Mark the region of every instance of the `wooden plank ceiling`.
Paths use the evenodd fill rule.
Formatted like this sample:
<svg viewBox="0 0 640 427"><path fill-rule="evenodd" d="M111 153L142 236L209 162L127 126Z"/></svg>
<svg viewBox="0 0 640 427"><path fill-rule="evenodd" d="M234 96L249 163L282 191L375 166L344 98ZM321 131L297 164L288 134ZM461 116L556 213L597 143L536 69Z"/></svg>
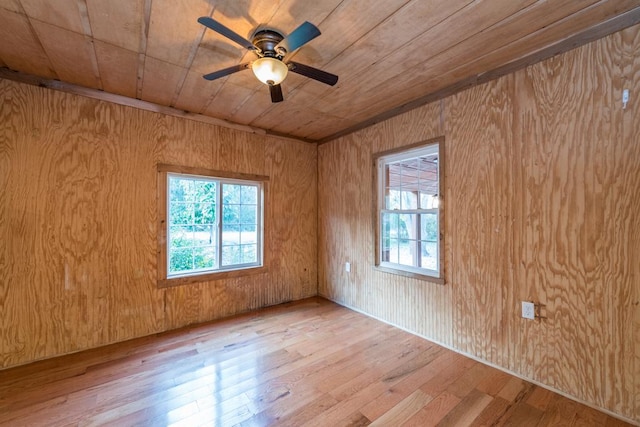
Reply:
<svg viewBox="0 0 640 427"><path fill-rule="evenodd" d="M194 0L1 0L0 9L0 76L41 83L60 80L68 90L121 95L131 99L131 105L140 100L184 111L266 131L312 141L322 142L484 79L574 47L640 21L639 0L575 0L571 1L525 0L387 0L381 3L361 0ZM282 86L286 101L272 105L267 88L247 70L215 81L204 80L201 75L253 59L255 55L196 22L199 16L210 16L249 39L257 28L271 27L286 34L306 20L318 25L323 34L291 55L295 60L339 75L339 82L333 88L290 72Z"/></svg>

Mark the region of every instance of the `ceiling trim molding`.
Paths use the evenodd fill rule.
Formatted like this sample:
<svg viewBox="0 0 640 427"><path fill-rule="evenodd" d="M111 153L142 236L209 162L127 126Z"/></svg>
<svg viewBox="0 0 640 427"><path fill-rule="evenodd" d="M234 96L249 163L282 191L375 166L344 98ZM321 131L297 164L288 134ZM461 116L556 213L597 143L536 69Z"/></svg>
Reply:
<svg viewBox="0 0 640 427"><path fill-rule="evenodd" d="M55 80L38 77L30 74L14 71L6 67L0 67L0 79L4 79L46 88L125 106L185 119L259 135L268 136L282 139L293 140L297 142L316 143L316 141L295 137L250 126L238 124L225 120L186 111L120 95Z"/></svg>
<svg viewBox="0 0 640 427"><path fill-rule="evenodd" d="M496 69L464 79L452 85L432 93L428 94L408 103L401 105L362 122L328 136L317 140L318 146L366 128L425 105L478 85L491 81L552 57L574 49L640 23L640 6L612 18L583 32L574 35L520 59L506 64Z"/></svg>

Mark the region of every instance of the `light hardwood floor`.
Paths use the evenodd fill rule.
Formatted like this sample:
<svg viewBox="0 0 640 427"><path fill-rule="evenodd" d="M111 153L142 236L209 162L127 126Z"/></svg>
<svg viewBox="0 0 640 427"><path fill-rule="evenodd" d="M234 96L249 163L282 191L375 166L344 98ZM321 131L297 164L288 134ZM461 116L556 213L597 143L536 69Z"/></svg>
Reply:
<svg viewBox="0 0 640 427"><path fill-rule="evenodd" d="M114 425L247 426L279 425L294 426L359 426L366 425L397 426L455 426L478 425L549 426L563 425L600 426L629 425L607 415L470 359L393 327L320 298L312 298L218 321L0 371L0 425L20 426Z"/></svg>

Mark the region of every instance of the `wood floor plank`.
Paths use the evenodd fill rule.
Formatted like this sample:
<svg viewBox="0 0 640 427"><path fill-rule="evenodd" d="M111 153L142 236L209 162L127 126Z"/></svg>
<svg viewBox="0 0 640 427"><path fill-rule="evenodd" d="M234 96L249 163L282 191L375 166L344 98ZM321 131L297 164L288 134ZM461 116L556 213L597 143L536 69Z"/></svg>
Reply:
<svg viewBox="0 0 640 427"><path fill-rule="evenodd" d="M436 425L445 417L462 401L456 396L447 392L444 392L438 396L405 422L402 426L407 427L428 427Z"/></svg>
<svg viewBox="0 0 640 427"><path fill-rule="evenodd" d="M446 427L468 426L478 417L491 402L493 398L486 394L474 389L459 402L442 420L437 426Z"/></svg>
<svg viewBox="0 0 640 427"><path fill-rule="evenodd" d="M391 409L371 423L371 426L378 426L400 425L409 419L425 406L429 402L434 398L421 391L423 390L418 389L411 394L396 405Z"/></svg>
<svg viewBox="0 0 640 427"><path fill-rule="evenodd" d="M336 425L345 426L384 425L427 426L489 425L584 426L616 426L629 424L393 327L320 298L312 298L211 322L5 370L0 372L0 426L82 426L105 425L130 426L179 426L212 425L249 427L269 425L300 426Z"/></svg>

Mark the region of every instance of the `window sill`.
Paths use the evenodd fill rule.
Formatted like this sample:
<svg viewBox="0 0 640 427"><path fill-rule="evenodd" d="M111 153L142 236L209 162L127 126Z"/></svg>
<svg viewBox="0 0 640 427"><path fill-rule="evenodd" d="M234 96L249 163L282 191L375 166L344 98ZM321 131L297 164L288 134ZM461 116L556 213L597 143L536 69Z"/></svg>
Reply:
<svg viewBox="0 0 640 427"><path fill-rule="evenodd" d="M157 279L157 288L166 288L185 285L229 279L254 275L268 273L268 267L264 266L243 269L227 271L223 271L201 274L197 274L172 278Z"/></svg>
<svg viewBox="0 0 640 427"><path fill-rule="evenodd" d="M374 269L381 272L409 277L420 280L430 282L441 285L445 285L445 279L442 277L436 277L403 270L388 267L378 266L374 266Z"/></svg>

